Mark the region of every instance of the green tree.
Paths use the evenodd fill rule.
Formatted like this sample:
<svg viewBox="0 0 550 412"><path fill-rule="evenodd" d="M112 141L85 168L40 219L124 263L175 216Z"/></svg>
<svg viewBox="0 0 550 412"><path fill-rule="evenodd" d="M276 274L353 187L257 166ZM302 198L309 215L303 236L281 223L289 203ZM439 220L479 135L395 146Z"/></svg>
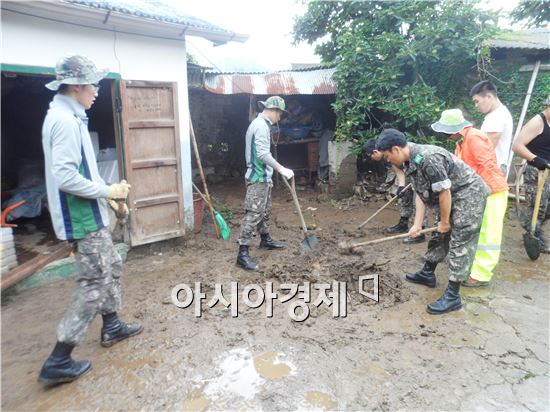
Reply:
<svg viewBox="0 0 550 412"><path fill-rule="evenodd" d="M341 139L362 141L377 134L381 127L396 127L413 135L419 141L436 142L425 133L429 131L429 124L436 120L442 110L458 103L472 84L467 75L477 66L484 68L489 58L489 49L485 41L496 33L496 15L476 9L474 1L443 0L437 1L410 0L406 1L369 1L311 2L305 15L294 20L294 41L320 42L316 49L324 64L335 65L334 79L338 90L334 107L337 118L337 136Z"/></svg>
<svg viewBox="0 0 550 412"><path fill-rule="evenodd" d="M514 10L510 14L514 22L525 22L527 27L544 27L550 25L550 0L522 0Z"/></svg>
<svg viewBox="0 0 550 412"><path fill-rule="evenodd" d="M197 58L192 54L187 52L186 55L187 63L198 65L199 65Z"/></svg>

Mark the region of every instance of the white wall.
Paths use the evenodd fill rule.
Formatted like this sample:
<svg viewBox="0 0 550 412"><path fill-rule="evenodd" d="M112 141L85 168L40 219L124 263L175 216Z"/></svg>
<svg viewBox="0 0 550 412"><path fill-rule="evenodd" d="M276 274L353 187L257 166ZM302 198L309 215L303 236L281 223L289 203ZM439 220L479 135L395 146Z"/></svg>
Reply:
<svg viewBox="0 0 550 412"><path fill-rule="evenodd" d="M108 31L82 27L68 23L53 22L2 10L2 64L55 67L56 62L62 57L71 54L81 54L91 59L100 68L108 68L112 72L119 73L124 80L148 80L177 82L182 170L183 198L186 229L193 229L193 210L191 176L191 158L188 116L189 111L186 63L186 50L184 41L166 40L134 35L118 34Z"/></svg>

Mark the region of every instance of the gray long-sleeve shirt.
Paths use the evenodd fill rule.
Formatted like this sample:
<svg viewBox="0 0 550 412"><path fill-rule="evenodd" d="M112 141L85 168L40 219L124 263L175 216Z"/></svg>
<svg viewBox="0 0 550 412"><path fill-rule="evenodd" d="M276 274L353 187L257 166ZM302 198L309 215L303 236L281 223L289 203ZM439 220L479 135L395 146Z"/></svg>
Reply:
<svg viewBox="0 0 550 412"><path fill-rule="evenodd" d="M270 134L270 130L271 120L265 114L260 113L251 123L247 129L245 155L247 167L247 171L245 177L248 183L265 182L270 182L273 173L273 169L278 167L279 163L272 156L270 150L271 143Z"/></svg>

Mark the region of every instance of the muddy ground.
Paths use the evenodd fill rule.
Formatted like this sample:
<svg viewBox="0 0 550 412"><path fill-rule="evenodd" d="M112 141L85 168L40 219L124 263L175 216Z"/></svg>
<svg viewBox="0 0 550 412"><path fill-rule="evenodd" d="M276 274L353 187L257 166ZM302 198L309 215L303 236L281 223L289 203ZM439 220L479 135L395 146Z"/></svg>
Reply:
<svg viewBox="0 0 550 412"><path fill-rule="evenodd" d="M207 221L201 233L191 239L165 242L133 249L125 266L123 319L142 322L146 329L141 335L107 349L99 346L100 319L95 319L82 346L75 350L74 358L92 360L93 370L76 382L45 390L36 381L37 375L54 342L56 328L72 292L73 280L64 280L2 299L2 410L325 410L549 410L549 306L550 260L547 254L534 263L528 260L522 246L519 222L506 220L504 252L490 288L462 289L464 308L441 317L427 314L424 306L438 298L446 285L445 264L438 266L438 285L435 290L403 282L403 272L420 268L426 244L407 246L397 241L364 247L364 254L341 254L337 242L378 238L385 227L397 221L397 208L387 210L367 226L363 238L354 229L386 200L364 202L354 199L335 202L310 190L298 192L309 224L314 225L321 244L312 254L301 251L298 219L288 193L275 189L273 237L287 243L287 250L267 252L252 246L251 254L260 264L261 272L246 272L235 267L237 227L233 227L230 241L216 240ZM238 317L219 303L213 308L208 306L217 282L224 286L224 295L230 300L231 282L238 282L241 293L246 285L273 282L273 291L281 293L280 283L317 283L347 282L347 317L333 317L332 307L310 305L310 317L302 322L293 321L288 314L289 305L299 301L295 298L285 303L273 300L273 318L266 317L266 303L257 309L249 308L240 298ZM195 317L193 304L184 310L173 305L170 295L175 284L200 282L207 299L202 304L202 318ZM239 223L245 188L238 182L210 190L234 211L233 223ZM379 303L358 293L358 276L379 274ZM311 298L314 302L320 292L312 287ZM373 293L371 280L364 285Z"/></svg>

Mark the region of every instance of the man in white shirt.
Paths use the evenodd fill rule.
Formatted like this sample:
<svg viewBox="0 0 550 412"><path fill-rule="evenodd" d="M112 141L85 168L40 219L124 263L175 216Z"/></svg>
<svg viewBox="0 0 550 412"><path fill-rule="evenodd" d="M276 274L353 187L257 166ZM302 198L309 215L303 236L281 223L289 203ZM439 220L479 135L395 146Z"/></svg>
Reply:
<svg viewBox="0 0 550 412"><path fill-rule="evenodd" d="M507 178L509 168L508 159L512 142L513 126L513 119L508 109L498 98L496 86L489 81L485 80L475 84L469 93L477 109L482 113L486 114L484 121L480 129L488 136L495 149L498 164Z"/></svg>

